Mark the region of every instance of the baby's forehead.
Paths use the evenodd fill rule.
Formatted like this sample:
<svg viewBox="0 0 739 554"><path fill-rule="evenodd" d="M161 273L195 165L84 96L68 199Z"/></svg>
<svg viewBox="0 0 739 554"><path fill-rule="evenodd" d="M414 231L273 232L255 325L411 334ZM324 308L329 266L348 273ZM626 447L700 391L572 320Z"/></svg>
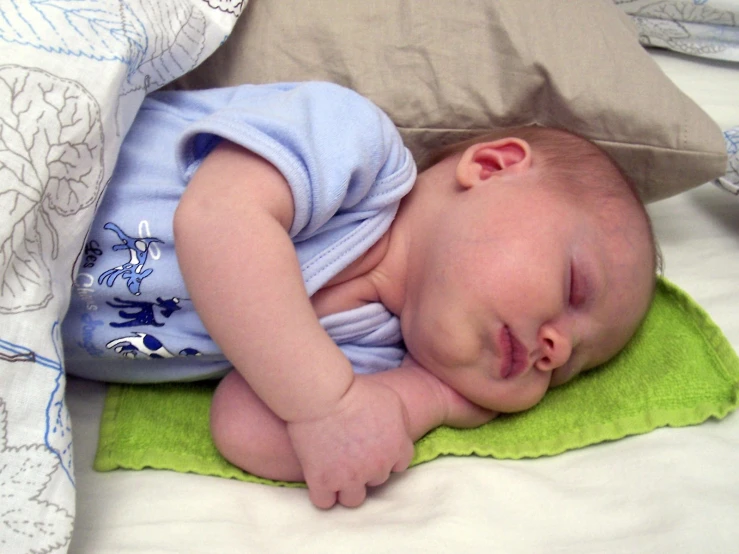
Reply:
<svg viewBox="0 0 739 554"><path fill-rule="evenodd" d="M608 282L612 294L611 309L614 313L625 312L620 315L632 315L621 319L626 327L632 327L630 320L638 323L643 317L651 302L656 284L657 262L657 249L647 215L640 206L621 202L621 206L609 209L597 218L601 223L602 234L601 242L607 263Z"/></svg>

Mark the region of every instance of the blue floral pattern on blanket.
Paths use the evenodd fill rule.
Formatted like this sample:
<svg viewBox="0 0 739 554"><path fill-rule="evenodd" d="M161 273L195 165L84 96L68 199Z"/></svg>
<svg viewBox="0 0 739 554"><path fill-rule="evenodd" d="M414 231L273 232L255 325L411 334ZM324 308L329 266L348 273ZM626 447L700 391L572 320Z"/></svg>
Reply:
<svg viewBox="0 0 739 554"><path fill-rule="evenodd" d="M632 19L638 30L640 43L647 47L665 48L683 54L739 63L739 0L614 0L615 4L625 11ZM724 132L727 148L728 158L727 173L713 182L729 193L739 196L739 125Z"/></svg>
<svg viewBox="0 0 739 554"><path fill-rule="evenodd" d="M730 61L739 61L739 0L613 0L617 5L630 15L638 29L640 41L644 46L665 48L685 54Z"/></svg>
<svg viewBox="0 0 739 554"><path fill-rule="evenodd" d="M739 196L739 126L738 126L724 132L727 149L728 158L727 171L726 175L716 180L716 184L725 190L735 195Z"/></svg>
<svg viewBox="0 0 739 554"><path fill-rule="evenodd" d="M72 427L65 399L65 380L58 325L64 315L72 284L73 267L83 251L85 234L113 168L121 142L146 93L160 87L195 67L219 46L230 33L247 0L26 0L0 3L0 553L40 552L61 554L69 549L75 514L75 483L72 449Z"/></svg>

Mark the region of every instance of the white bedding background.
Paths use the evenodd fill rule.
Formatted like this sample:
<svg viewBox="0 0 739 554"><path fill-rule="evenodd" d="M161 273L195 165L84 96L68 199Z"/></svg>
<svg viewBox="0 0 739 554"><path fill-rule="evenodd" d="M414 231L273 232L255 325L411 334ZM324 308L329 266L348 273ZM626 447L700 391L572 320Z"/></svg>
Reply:
<svg viewBox="0 0 739 554"><path fill-rule="evenodd" d="M209 477L154 470L96 473L91 470L105 388L99 384L72 380L67 393L74 424L78 487L78 515L70 552L75 554L142 553L364 553L494 552L499 553L619 553L722 554L736 552L739 544L739 413L691 428L667 429L537 460L499 461L487 458L441 458L412 469L372 492L366 505L356 510L338 508L324 513L310 506L305 490L278 488ZM666 276L690 293L720 325L735 349L739 349L739 199L710 183L694 190L649 206L666 261ZM664 70L725 129L739 125L739 65L688 58L662 52L652 53Z"/></svg>
<svg viewBox="0 0 739 554"><path fill-rule="evenodd" d="M660 47L689 55L731 61L739 61L739 1L735 0L613 0L617 5L630 15L638 29L641 43L648 47Z"/></svg>
<svg viewBox="0 0 739 554"><path fill-rule="evenodd" d="M72 266L79 255L96 206L114 166L120 143L146 93L160 87L199 64L227 38L246 0L27 0L0 2L0 553L65 552L70 543L75 513L76 474L73 462L72 434L65 396L65 378L60 357L58 324L66 309L72 282Z"/></svg>

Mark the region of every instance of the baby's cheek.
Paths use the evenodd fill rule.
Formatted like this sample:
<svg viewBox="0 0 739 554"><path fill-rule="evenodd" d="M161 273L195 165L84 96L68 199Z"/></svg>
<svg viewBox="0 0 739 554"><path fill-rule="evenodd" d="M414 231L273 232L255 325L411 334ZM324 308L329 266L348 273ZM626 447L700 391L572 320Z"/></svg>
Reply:
<svg viewBox="0 0 739 554"><path fill-rule="evenodd" d="M568 364L556 369L552 373L552 377L548 388L554 388L562 385L567 383L573 379L573 378L580 372Z"/></svg>
<svg viewBox="0 0 739 554"><path fill-rule="evenodd" d="M473 366L479 366L484 356L483 344L475 332L463 323L442 322L437 325L427 327L420 335L416 347L420 351L417 356L413 351L414 357L429 360L429 364L441 368L467 368Z"/></svg>

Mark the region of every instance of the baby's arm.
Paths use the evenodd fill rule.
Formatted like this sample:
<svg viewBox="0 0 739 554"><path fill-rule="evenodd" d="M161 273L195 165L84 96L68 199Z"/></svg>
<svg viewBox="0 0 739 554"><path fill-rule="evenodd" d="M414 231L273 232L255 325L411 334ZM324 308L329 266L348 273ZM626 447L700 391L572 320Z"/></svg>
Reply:
<svg viewBox="0 0 739 554"><path fill-rule="evenodd" d="M410 431L414 441L418 440L429 431L441 425L459 428L470 428L477 427L494 419L498 413L483 408L469 401L417 363L413 357L407 354L399 368L373 375L378 381L393 388L403 400L410 417Z"/></svg>
<svg viewBox="0 0 739 554"><path fill-rule="evenodd" d="M211 429L214 440L220 452L232 463L258 476L277 480L292 481L304 480L301 465L294 451L284 422L275 415L260 399L238 373L234 371L223 379L216 390L211 410ZM493 419L497 414L478 407L464 399L407 357L401 368L364 376L357 376L357 380L370 380L391 388L400 396L407 410L409 434L415 442L431 430L443 424L458 427L476 427Z"/></svg>
<svg viewBox="0 0 739 554"><path fill-rule="evenodd" d="M307 295L293 245L287 232L293 220L292 194L282 174L267 161L231 143L223 142L205 159L186 188L174 219L178 259L190 296L206 328L232 364L269 409L285 423L309 487L313 503L326 508L338 501L351 506L362 502L367 484L379 484L388 478L390 472L406 469L412 455L412 442L408 435L403 404L393 390L370 381L355 380L349 361L320 326Z"/></svg>

